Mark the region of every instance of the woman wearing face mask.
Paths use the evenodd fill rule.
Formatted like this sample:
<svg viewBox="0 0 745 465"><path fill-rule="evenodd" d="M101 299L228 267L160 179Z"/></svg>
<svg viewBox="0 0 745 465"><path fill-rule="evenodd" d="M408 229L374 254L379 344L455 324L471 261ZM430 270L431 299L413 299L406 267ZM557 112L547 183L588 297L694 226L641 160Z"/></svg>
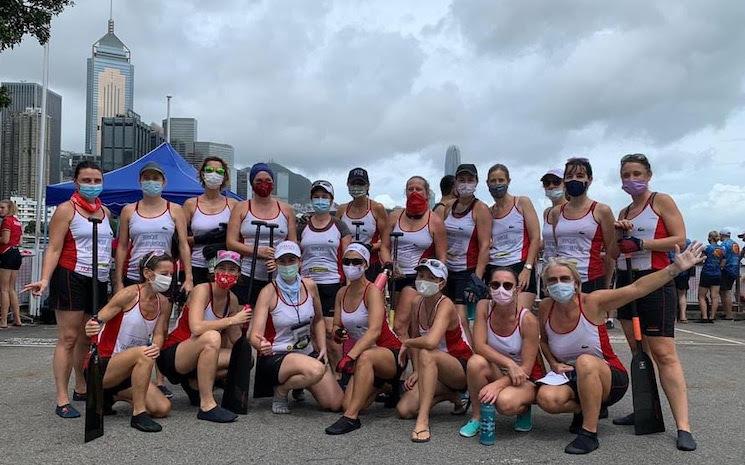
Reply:
<svg viewBox="0 0 745 465"><path fill-rule="evenodd" d="M336 312L334 318L334 335L344 332L355 344L338 363L337 372L353 375L346 389L343 404L345 410L342 417L324 431L328 434L344 434L360 428L359 411L366 407L386 383L397 388L402 369L396 361L402 344L389 327L386 315L383 295L364 275L370 261L370 253L364 244L352 243L347 248L342 261L343 268L348 284L340 290L336 298Z"/></svg>
<svg viewBox="0 0 745 465"><path fill-rule="evenodd" d="M566 259L552 259L545 265L541 280L547 285L549 297L541 301L539 310L541 327L541 350L554 373L566 375L567 379L562 385L543 385L538 389L537 404L548 413L574 413L570 431L578 436L564 449L567 454L583 454L591 452L599 447L597 436L598 417L601 406L609 406L620 400L626 392L628 385L628 376L624 367L613 351L604 322L606 309L620 307L649 294L670 282L677 274L694 266L703 259L701 244L695 244L681 254L677 245L674 263L661 270L643 276L630 285L610 290L601 290L588 294L581 292L580 276L573 262ZM683 448L696 445L689 433L678 431L678 447Z"/></svg>
<svg viewBox="0 0 745 465"><path fill-rule="evenodd" d="M550 222L549 213L554 207L560 207L567 203L566 195L564 191L563 176L564 169L559 168L549 169L541 178L541 181L545 192L545 196L551 201L552 206L545 209L542 215L543 220L543 224L541 232L542 239L541 246L543 260L546 261L550 258L556 256L556 250L553 232L553 226Z"/></svg>
<svg viewBox="0 0 745 465"><path fill-rule="evenodd" d="M532 429L531 406L535 399L537 389L534 382L545 374L539 352L539 323L528 308L519 306L517 297L518 277L512 267L496 267L489 274L490 300L482 300L478 303L476 320L474 324L474 356L470 358L467 367L468 386L471 398L481 402L494 404L498 412L503 415L516 416L513 428L517 431L526 432ZM462 437L472 437L478 434L481 425L479 408L472 408L472 418L459 430Z"/></svg>
<svg viewBox="0 0 745 465"><path fill-rule="evenodd" d="M394 323L394 331L401 340L408 338L412 304L417 295L415 288L416 267L422 259L433 257L445 263L447 255L447 239L443 222L439 217L430 211L428 203L430 190L428 181L419 176L414 176L406 182L406 207L401 210L395 210L389 216L383 236L380 254L384 267L393 271L397 296ZM393 256L393 242L390 236L391 232L403 234L398 240L398 260L394 271Z"/></svg>
<svg viewBox="0 0 745 465"><path fill-rule="evenodd" d="M332 329L336 295L340 289L343 276L340 264L341 260L341 253L351 243L351 234L345 223L330 215L330 210L334 196L333 186L327 181L319 180L312 184L310 194L314 213L299 231L300 245L302 252L302 264L301 273L304 278L311 278L316 283L321 302L321 307L326 326L327 344L330 365L334 368L341 357L341 346L332 340Z"/></svg>
<svg viewBox="0 0 745 465"><path fill-rule="evenodd" d="M415 283L418 295L412 304L410 333L412 338L403 341L401 352L399 356L399 365L405 365L407 355L412 361L415 370L404 383L405 392L396 408L401 418L417 418L411 437L412 442L428 442L431 438L429 427L429 416L432 406L440 402L448 400L457 403L460 398L459 392L466 389L466 367L472 351L465 334L463 321L456 310L453 302L442 293L448 274L447 268L440 260L426 259L416 267L417 274Z"/></svg>
<svg viewBox="0 0 745 465"><path fill-rule="evenodd" d="M368 280L374 281L381 270L379 254L381 244L380 234L385 228L387 214L384 205L369 198L369 191L370 185L367 171L362 168L355 168L349 172L347 184L352 201L346 204L340 205L335 215L346 224L355 241L370 245L372 252L370 265L366 271ZM358 227L354 223L364 223Z"/></svg>
<svg viewBox="0 0 745 465"><path fill-rule="evenodd" d="M192 247L191 260L193 280L195 285L210 281L208 261L213 256L205 257L205 246L215 251L225 249L227 227L232 211L237 204L236 200L228 198L220 193L229 185L228 166L220 157L211 156L204 159L199 171L200 181L204 188L204 193L196 197L188 199L183 206L190 232L189 243Z"/></svg>
<svg viewBox="0 0 745 465"><path fill-rule="evenodd" d="M149 162L141 168L139 177L143 195L142 200L124 207L121 213L119 222L118 243L116 252L115 285L116 291L140 281L138 263L144 255L153 250L171 251L175 236L178 241L179 257L185 268L185 278L183 289L188 292L192 287L192 273L185 215L181 206L172 203L161 196L166 181L163 169L156 162Z"/></svg>
<svg viewBox="0 0 745 465"><path fill-rule="evenodd" d="M64 418L80 417L79 413L69 402L68 387L71 368L74 368L76 376L73 401L85 401L86 383L82 370L83 360L88 350L88 340L83 333L85 314L92 315L106 303L107 297L113 234L109 221L109 211L98 198L103 189L103 175L99 165L84 160L75 167L74 182L77 189L69 201L58 206L49 225L49 243L44 254L40 281L29 284L24 288L40 298L48 287L50 307L55 310L58 332L58 337L53 358L53 368L55 380L57 405L56 414ZM97 268L92 262L92 228L91 217L102 220L98 227L98 261ZM91 289L95 269L98 288L98 305L93 309Z"/></svg>
<svg viewBox="0 0 745 465"><path fill-rule="evenodd" d="M250 342L258 353L254 392L254 397L267 397L273 395L272 410L275 414L289 414L288 391L307 388L323 409L337 411L341 408L343 394L333 375L326 365L326 328L322 316L322 303L314 280L300 277L301 253L299 246L295 242L286 241L277 245L275 252L278 276L262 290L257 301L253 323L251 327Z"/></svg>
<svg viewBox="0 0 745 465"><path fill-rule="evenodd" d="M21 243L23 234L22 225L16 216L16 208L15 203L9 200L1 200L0 205L0 329L7 328L7 314L12 310L14 318L13 326L18 327L22 326L18 296L16 292L16 286L17 274L22 264L22 257L18 247Z"/></svg>
<svg viewBox="0 0 745 465"><path fill-rule="evenodd" d="M188 396L191 405L200 407L196 418L203 420L220 423L234 422L238 416L216 404L213 393L215 378L225 378L230 359L232 345L241 335L241 327L251 320L251 309L240 305L236 297L230 290L236 283L240 275L240 254L230 251L218 251L215 261L213 282L200 284L193 289L177 321L176 326L167 337L157 362L159 370L174 384L180 384ZM246 367L249 371L251 366Z"/></svg>
<svg viewBox="0 0 745 465"><path fill-rule="evenodd" d="M143 257L139 265L144 283L126 287L114 295L108 303L97 315L86 323L85 332L88 337L98 336L98 348L103 375L103 380L105 411L110 411L114 401L123 400L132 404L131 426L143 432L158 432L163 428L152 417L161 418L167 416L171 409L171 403L150 380L152 372L167 333L171 307L168 300L162 293L169 289L174 268L172 258L164 253L150 253Z"/></svg>
<svg viewBox="0 0 745 465"><path fill-rule="evenodd" d="M491 194L495 202L491 209L491 246L489 260L490 267L508 267L514 270L518 277L518 308L532 308L537 294L537 288L534 268L540 246L541 233L538 218L532 203L528 197L513 197L508 191L511 180L507 167L501 164L495 164L489 169L487 183Z"/></svg>
<svg viewBox="0 0 745 465"><path fill-rule="evenodd" d="M232 211L228 225L227 240L227 247L243 255L241 277L233 290L242 304L255 305L259 292L270 282L270 273L275 271L273 250L270 246L270 232L268 228L261 228L259 232L259 244L253 281L252 294L248 296L249 282L251 275L251 264L253 260L253 246L256 234L256 226L252 225L252 221L263 221L279 225L274 231L275 244L285 240L297 241L296 217L292 206L273 197L272 192L274 188L274 173L266 163L258 163L252 166L249 175L249 182L252 187L253 196L250 200L241 202Z"/></svg>

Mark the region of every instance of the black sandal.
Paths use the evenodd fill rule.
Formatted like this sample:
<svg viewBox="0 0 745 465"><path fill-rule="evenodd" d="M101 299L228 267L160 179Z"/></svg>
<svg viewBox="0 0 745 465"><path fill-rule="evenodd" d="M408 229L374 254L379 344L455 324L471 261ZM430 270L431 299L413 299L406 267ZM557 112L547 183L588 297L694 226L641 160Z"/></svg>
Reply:
<svg viewBox="0 0 745 465"><path fill-rule="evenodd" d="M430 441L431 439L431 433L429 429L429 428L422 430L413 432L413 436L411 437L411 441L415 443L425 443ZM419 438L419 435L423 433L427 433L430 435L429 436L423 439Z"/></svg>

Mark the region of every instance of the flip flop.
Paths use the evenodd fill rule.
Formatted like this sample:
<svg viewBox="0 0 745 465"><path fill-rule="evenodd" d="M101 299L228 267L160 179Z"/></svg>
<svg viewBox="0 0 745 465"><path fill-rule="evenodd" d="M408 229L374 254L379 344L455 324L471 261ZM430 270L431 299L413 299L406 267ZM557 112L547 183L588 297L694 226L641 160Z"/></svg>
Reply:
<svg viewBox="0 0 745 465"><path fill-rule="evenodd" d="M414 431L412 437L411 436L411 441L415 443L425 443L430 441L431 439L431 433L429 429L429 428L419 431ZM427 433L430 435L429 436L423 439L419 438L419 435L423 433Z"/></svg>

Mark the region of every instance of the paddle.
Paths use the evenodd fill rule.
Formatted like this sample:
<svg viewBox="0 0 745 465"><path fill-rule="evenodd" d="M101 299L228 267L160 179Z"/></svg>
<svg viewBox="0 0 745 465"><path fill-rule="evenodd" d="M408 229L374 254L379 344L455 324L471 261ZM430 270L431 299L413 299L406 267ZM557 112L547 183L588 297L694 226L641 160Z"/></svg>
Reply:
<svg viewBox="0 0 745 465"><path fill-rule="evenodd" d="M90 356L86 374L87 393L85 415L85 443L89 442L99 437L103 436L104 432L102 371L100 365L97 344L98 336L91 336L90 341ZM92 299L93 303L92 310L97 316L98 308L98 225L102 220L91 216L89 220L92 224Z"/></svg>
<svg viewBox="0 0 745 465"><path fill-rule="evenodd" d="M393 239L393 262L394 270L398 265L398 258L399 238L403 236L403 232L397 231L391 233L390 235ZM391 314L395 315L396 306L395 285L395 279L390 279L390 276L388 280L389 292L390 306ZM391 316L390 321L394 320Z"/></svg>

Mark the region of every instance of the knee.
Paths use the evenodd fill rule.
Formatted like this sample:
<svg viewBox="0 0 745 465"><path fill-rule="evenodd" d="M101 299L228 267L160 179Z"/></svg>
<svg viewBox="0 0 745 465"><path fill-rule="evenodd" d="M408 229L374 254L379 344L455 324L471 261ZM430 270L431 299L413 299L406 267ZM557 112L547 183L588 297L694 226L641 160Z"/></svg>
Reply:
<svg viewBox="0 0 745 465"><path fill-rule="evenodd" d="M171 401L165 398L157 401L152 407L150 411L150 415L156 418L162 418L166 417L170 414L172 406Z"/></svg>
<svg viewBox="0 0 745 465"><path fill-rule="evenodd" d="M561 407L562 403L558 397L554 394L544 389L539 389L536 398L536 403L546 412L554 414L559 413L563 413L563 409Z"/></svg>
<svg viewBox="0 0 745 465"><path fill-rule="evenodd" d="M508 416L516 415L520 413L523 409L523 405L517 397L503 390L498 397L495 405L496 409L500 414Z"/></svg>
<svg viewBox="0 0 745 465"><path fill-rule="evenodd" d="M198 339L202 345L205 349L219 350L221 343L221 337L220 333L214 330L209 330L200 335Z"/></svg>
<svg viewBox="0 0 745 465"><path fill-rule="evenodd" d="M488 361L482 356L478 354L475 354L471 357L470 357L467 363L467 372L470 374L475 374L488 369L489 365Z"/></svg>
<svg viewBox="0 0 745 465"><path fill-rule="evenodd" d="M366 350L361 353L358 357L356 361L356 367L358 367L362 366L367 367L372 366L373 362L372 356L370 355L369 351Z"/></svg>
<svg viewBox="0 0 745 465"><path fill-rule="evenodd" d="M324 375L326 370L326 366L322 363L314 359L313 363L308 364L307 370L307 374L312 380L313 385L318 382L322 379Z"/></svg>
<svg viewBox="0 0 745 465"><path fill-rule="evenodd" d="M406 399L402 399L396 406L396 410L399 418L404 419L411 419L415 417L416 413L416 409Z"/></svg>
<svg viewBox="0 0 745 465"><path fill-rule="evenodd" d="M58 345L62 347L67 350L73 350L78 340L78 331L63 331L58 337ZM83 337L79 339L84 339Z"/></svg>
<svg viewBox="0 0 745 465"><path fill-rule="evenodd" d="M419 349L418 354L418 363L420 367L430 367L435 364L435 360L432 351L425 349Z"/></svg>
<svg viewBox="0 0 745 465"><path fill-rule="evenodd" d="M154 365L154 359L148 356L145 351L146 351L146 347L142 346L137 348L137 363L143 365Z"/></svg>
<svg viewBox="0 0 745 465"><path fill-rule="evenodd" d="M595 356L586 354L582 354L576 359L575 368L578 376L585 376L590 375L596 372L598 368L599 359Z"/></svg>
<svg viewBox="0 0 745 465"><path fill-rule="evenodd" d="M665 366L671 366L679 364L679 359L677 355L677 352L674 347L672 349L666 348L660 350L660 348L656 348L652 349L652 355L655 361L658 365Z"/></svg>

